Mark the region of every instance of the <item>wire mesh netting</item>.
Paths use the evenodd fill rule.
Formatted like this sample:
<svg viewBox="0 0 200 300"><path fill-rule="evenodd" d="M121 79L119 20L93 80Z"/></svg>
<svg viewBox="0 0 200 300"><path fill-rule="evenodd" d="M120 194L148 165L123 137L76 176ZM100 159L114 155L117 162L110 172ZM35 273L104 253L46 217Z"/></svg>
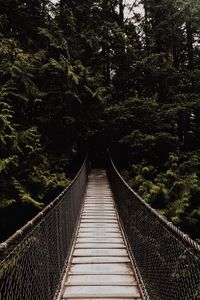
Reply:
<svg viewBox="0 0 200 300"><path fill-rule="evenodd" d="M108 174L121 221L128 240L131 252L144 288L144 296L146 299L159 300L200 300L200 246L185 235L170 223L160 216L135 193L124 181L119 174L111 160L110 159Z"/></svg>
<svg viewBox="0 0 200 300"><path fill-rule="evenodd" d="M19 231L4 243L0 244L0 300L49 300L55 299L59 291L61 282L70 252L76 227L79 217L87 182L88 168L88 161L86 159L80 171L73 182L64 192L30 222L29 222Z"/></svg>

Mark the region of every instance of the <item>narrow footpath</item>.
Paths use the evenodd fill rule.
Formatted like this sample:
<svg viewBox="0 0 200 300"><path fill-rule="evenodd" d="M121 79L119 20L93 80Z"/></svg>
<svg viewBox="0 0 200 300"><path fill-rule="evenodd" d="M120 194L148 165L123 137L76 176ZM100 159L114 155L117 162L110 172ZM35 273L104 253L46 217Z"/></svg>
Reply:
<svg viewBox="0 0 200 300"><path fill-rule="evenodd" d="M99 169L93 169L90 175L81 218L72 254L70 263L68 267L61 298L62 300L71 299L127 299L142 300L134 273L133 267L131 263L122 232L120 227L112 194L105 170Z"/></svg>

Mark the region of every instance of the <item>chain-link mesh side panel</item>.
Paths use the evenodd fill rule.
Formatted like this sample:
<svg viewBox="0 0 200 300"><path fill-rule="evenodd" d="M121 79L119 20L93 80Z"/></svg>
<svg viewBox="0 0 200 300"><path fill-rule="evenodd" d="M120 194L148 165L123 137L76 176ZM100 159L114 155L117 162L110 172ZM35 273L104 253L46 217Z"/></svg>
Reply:
<svg viewBox="0 0 200 300"><path fill-rule="evenodd" d="M160 216L135 193L128 187L119 174L111 161L108 170L108 174L120 217L132 252L133 257L142 279L145 289L148 294L145 298L153 300L200 300L200 247L193 241Z"/></svg>
<svg viewBox="0 0 200 300"><path fill-rule="evenodd" d="M86 160L78 175L70 186L40 214L31 222L30 221L25 235L23 229L17 232L11 239L0 245L1 254L0 263L0 300L51 300L55 299L60 287L61 281L70 252L73 241L74 235L81 209L87 182L88 169Z"/></svg>

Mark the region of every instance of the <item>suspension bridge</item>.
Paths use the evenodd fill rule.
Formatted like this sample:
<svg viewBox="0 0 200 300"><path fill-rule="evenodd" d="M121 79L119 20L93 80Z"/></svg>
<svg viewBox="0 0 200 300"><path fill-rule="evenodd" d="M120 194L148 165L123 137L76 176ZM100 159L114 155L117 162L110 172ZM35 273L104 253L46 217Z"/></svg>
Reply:
<svg viewBox="0 0 200 300"><path fill-rule="evenodd" d="M50 204L34 218L7 240L0 245L0 300L53 300L76 299L94 299L177 300L200 300L200 246L155 211L128 186L124 181L110 158L106 170L100 169L90 169L90 161L86 158L78 174L69 186Z"/></svg>

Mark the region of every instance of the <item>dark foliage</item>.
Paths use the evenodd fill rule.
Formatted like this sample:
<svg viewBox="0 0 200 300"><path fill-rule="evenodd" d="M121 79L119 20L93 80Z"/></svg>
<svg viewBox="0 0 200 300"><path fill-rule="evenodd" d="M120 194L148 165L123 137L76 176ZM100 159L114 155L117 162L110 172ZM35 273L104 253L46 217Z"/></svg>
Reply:
<svg viewBox="0 0 200 300"><path fill-rule="evenodd" d="M200 106L199 102L200 90L200 8L199 1L175 0L137 0L125 5L125 1L60 0L55 6L48 0L26 1L1 1L0 6L0 188L0 210L1 228L9 234L28 219L46 204L65 186L69 183L69 179L80 160L80 154L89 148L94 162L101 164L106 147L110 147L130 185L149 203L160 212L195 238L199 237L199 214L200 174L199 170L200 156Z"/></svg>

